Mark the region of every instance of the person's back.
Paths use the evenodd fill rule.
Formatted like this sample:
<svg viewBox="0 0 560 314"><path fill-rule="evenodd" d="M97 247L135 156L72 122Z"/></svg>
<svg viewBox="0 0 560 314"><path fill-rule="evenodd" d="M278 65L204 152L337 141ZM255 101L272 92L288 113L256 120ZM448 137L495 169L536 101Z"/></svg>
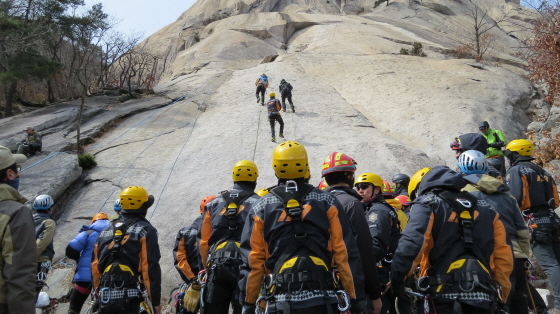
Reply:
<svg viewBox="0 0 560 314"><path fill-rule="evenodd" d="M363 287L363 275L359 258L359 253L348 220L340 204L333 195L320 190L304 182L304 177L307 170L307 152L298 142L288 141L278 145L273 153L273 168L279 180L279 186L270 190L268 194L255 203L244 227L241 246L243 261L241 268L242 278L240 285L241 294L240 299L245 304L244 313L254 313L263 277L267 275L265 280L267 307L286 310L293 314L335 313L337 301L332 273L332 263L336 264L340 275L340 283L352 299L356 299L356 287Z"/></svg>
<svg viewBox="0 0 560 314"><path fill-rule="evenodd" d="M19 164L26 161L25 156L11 153L7 148L0 146L0 240L2 244L0 248L0 314L14 313L21 314L35 314L36 287L36 269L37 265L36 244L33 219L30 209L24 205L27 200L17 190L19 174Z"/></svg>
<svg viewBox="0 0 560 314"><path fill-rule="evenodd" d="M272 136L272 142L276 142L275 131L275 124L277 120L280 125L279 137L284 138L283 132L284 128L284 123L282 118L280 114L281 105L279 100L275 98L276 94L273 92L269 93L270 99L267 104L268 118L270 124Z"/></svg>
<svg viewBox="0 0 560 314"><path fill-rule="evenodd" d="M256 91L257 103L261 102L261 105L264 105L265 96L266 89L269 85L268 78L264 73L255 81Z"/></svg>
<svg viewBox="0 0 560 314"><path fill-rule="evenodd" d="M295 113L295 108L292 99L292 90L293 88L291 84L282 79L279 88L280 94L281 92L282 102L282 108L284 112L286 111L286 107L285 100L287 99L290 104L293 113Z"/></svg>
<svg viewBox="0 0 560 314"><path fill-rule="evenodd" d="M138 288L138 276L143 284L141 289L145 290L156 314L160 313L161 285L160 252L157 231L145 217L148 209L153 204L154 199L144 188L137 186L132 186L124 189L121 193L122 218L115 220L105 229L99 235L96 242L92 264L92 273L94 285L99 294L97 300L106 300L98 304L99 314L112 313L130 314L137 313L143 299L142 292Z"/></svg>
<svg viewBox="0 0 560 314"><path fill-rule="evenodd" d="M459 305L464 313L492 313L498 297L493 281L497 282L501 287L501 300L506 300L510 290L509 276L512 270L513 262L511 248L507 245L505 229L494 210L468 193L459 191L468 183L456 173L443 165L423 173L420 184L414 183L415 175L411 180L409 190L414 202L411 210L408 225L403 233L391 265L391 282L399 298L406 299L402 282L420 264L420 277L419 286L425 288L433 300L433 307L441 314L454 313L454 306Z"/></svg>

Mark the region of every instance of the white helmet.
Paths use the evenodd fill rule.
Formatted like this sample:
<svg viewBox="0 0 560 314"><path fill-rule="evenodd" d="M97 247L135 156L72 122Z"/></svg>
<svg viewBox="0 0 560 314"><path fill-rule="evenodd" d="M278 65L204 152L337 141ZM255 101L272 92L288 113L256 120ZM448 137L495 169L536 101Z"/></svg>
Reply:
<svg viewBox="0 0 560 314"><path fill-rule="evenodd" d="M44 291L40 291L39 295L36 302L36 308L42 308L48 306L50 303L50 299L48 293Z"/></svg>
<svg viewBox="0 0 560 314"><path fill-rule="evenodd" d="M457 160L457 164L460 170L467 175L472 174L486 174L488 171L488 164L486 158L484 154L478 151L474 150L469 150L462 153Z"/></svg>
<svg viewBox="0 0 560 314"><path fill-rule="evenodd" d="M35 199L33 203L33 209L36 210L47 210L51 208L51 207L54 203L54 201L51 196L47 195L40 195L35 198Z"/></svg>

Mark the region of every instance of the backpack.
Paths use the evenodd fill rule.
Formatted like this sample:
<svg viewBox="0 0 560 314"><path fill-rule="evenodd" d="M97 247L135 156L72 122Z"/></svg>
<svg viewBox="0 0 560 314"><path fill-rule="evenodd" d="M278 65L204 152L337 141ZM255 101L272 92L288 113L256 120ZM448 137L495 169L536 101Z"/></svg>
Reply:
<svg viewBox="0 0 560 314"><path fill-rule="evenodd" d="M280 89L281 95L286 95L290 94L292 89L289 83L285 82L280 85Z"/></svg>
<svg viewBox="0 0 560 314"><path fill-rule="evenodd" d="M268 85L268 78L265 76L261 76L258 80L258 85Z"/></svg>
<svg viewBox="0 0 560 314"><path fill-rule="evenodd" d="M459 192L441 191L435 193L438 197L451 206L458 220L457 222L461 229L463 245L455 245L437 262L438 267L436 271L432 266L428 271L428 277L420 280L418 284L421 288L427 284L429 291L437 297L454 300L457 306L463 304L490 310L494 308L499 296L498 289L494 281L489 262L473 241L473 229L475 213L478 200L472 195L467 192Z"/></svg>
<svg viewBox="0 0 560 314"><path fill-rule="evenodd" d="M531 162L525 162L522 164L527 166L536 172L539 177L537 179L538 182L541 182L542 186L542 189L545 194L545 199L547 200L548 206L553 211L556 207L555 205L554 188L553 184L550 183L555 181L552 176L543 169Z"/></svg>

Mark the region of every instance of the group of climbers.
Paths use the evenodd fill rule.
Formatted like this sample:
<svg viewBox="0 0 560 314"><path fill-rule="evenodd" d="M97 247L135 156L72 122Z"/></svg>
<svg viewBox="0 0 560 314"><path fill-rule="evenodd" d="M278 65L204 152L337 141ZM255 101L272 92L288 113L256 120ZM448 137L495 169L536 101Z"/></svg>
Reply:
<svg viewBox="0 0 560 314"><path fill-rule="evenodd" d="M271 142L276 142L275 123L278 122L280 126L279 138L284 138L283 132L284 130L284 122L280 113L281 111L286 113L286 98L291 106L292 113L295 113L295 108L292 99L292 85L284 79L282 79L278 89L281 95L282 101L278 100L274 91L269 93L270 100L266 103L266 107L268 114L268 119L270 124L272 136ZM264 73L254 82L257 87L256 92L257 102L264 106L265 95L266 89L269 85L269 80L265 73Z"/></svg>

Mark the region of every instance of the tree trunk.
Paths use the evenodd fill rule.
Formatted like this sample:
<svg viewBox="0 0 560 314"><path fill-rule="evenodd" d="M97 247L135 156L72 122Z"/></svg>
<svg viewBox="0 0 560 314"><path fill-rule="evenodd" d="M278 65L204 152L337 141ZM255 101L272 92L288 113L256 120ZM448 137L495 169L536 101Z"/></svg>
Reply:
<svg viewBox="0 0 560 314"><path fill-rule="evenodd" d="M17 81L14 81L14 82L10 84L8 91L6 95L6 102L5 109L4 118L12 116L13 101L15 96L17 85Z"/></svg>
<svg viewBox="0 0 560 314"><path fill-rule="evenodd" d="M51 103L51 104L55 102L55 98L53 89L52 84L52 79L49 77L47 80L47 94L49 103Z"/></svg>
<svg viewBox="0 0 560 314"><path fill-rule="evenodd" d="M77 136L77 147L78 155L84 154L83 153L83 148L81 144L81 122L84 108L85 104L85 95L86 93L85 88L81 96L81 102L78 115L77 122L77 130L76 128Z"/></svg>

